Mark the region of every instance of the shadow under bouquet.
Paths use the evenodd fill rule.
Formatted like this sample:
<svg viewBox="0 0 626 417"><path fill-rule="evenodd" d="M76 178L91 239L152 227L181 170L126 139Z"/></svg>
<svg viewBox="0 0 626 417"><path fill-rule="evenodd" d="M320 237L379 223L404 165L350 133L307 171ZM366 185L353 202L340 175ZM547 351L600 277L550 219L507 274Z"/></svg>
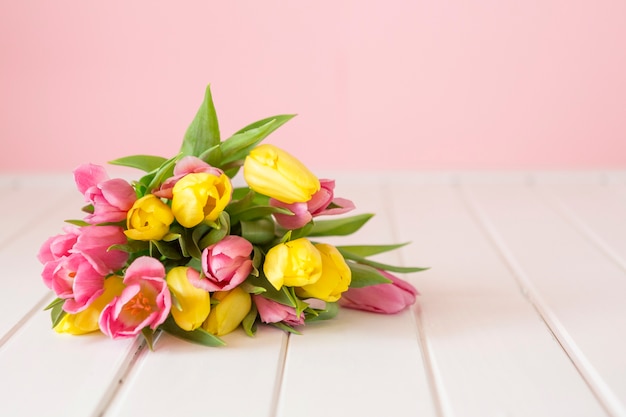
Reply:
<svg viewBox="0 0 626 417"><path fill-rule="evenodd" d="M241 326L247 334L253 336L260 322L293 332L306 323L335 317L339 305L379 313L395 313L414 303L417 291L409 284L390 273L420 272L423 268L393 266L370 260L370 256L399 248L404 244L333 246L316 240L321 237L350 235L358 230L374 215L363 214L320 220L320 216L344 214L354 208L352 201L334 196L334 180L318 179L303 163L282 149L260 142L294 116L278 115L250 124L222 142L209 86L202 104L184 137L179 154L170 159L148 155L127 156L110 163L140 169L146 174L132 183L120 178L110 179L103 166L84 164L74 171L75 184L87 203L83 220L68 220L63 233L47 239L39 250L43 281L58 297L45 308L51 311L52 325L58 333L81 334L99 331L115 339L143 335L152 349L155 332L163 331L183 339L212 347L225 344L221 337ZM234 187L232 180L242 170L245 187Z"/></svg>

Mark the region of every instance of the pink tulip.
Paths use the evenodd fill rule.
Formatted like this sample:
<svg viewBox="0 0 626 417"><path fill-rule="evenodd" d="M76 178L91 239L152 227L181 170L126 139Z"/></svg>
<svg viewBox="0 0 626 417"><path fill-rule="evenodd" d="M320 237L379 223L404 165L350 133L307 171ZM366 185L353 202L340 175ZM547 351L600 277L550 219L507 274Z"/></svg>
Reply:
<svg viewBox="0 0 626 417"><path fill-rule="evenodd" d="M174 168L173 176L164 181L159 190L154 191L153 194L160 198L173 199L173 194L172 190L175 184L184 176L191 173L208 173L218 177L222 175L223 171L210 165L202 160L194 156L185 156L177 162Z"/></svg>
<svg viewBox="0 0 626 417"><path fill-rule="evenodd" d="M321 189L315 193L309 201L305 203L299 203L287 204L274 199L269 199L272 206L285 208L291 210L294 215L278 214L274 215L279 225L284 228L293 230L302 227L312 220L312 218L322 215L333 215L342 214L354 209L355 207L353 202L347 199L339 198L334 197L335 180L326 179L320 179ZM332 204L333 207L328 208Z"/></svg>
<svg viewBox="0 0 626 417"><path fill-rule="evenodd" d="M295 308L290 306L284 305L256 294L253 299L259 313L262 322L267 323L274 323L283 322L289 325L293 326L304 325L304 315L301 311L299 318L296 314Z"/></svg>
<svg viewBox="0 0 626 417"><path fill-rule="evenodd" d="M234 235L229 235L217 243L206 248L202 254L202 267L205 278L190 279L193 285L210 292L231 290L243 282L249 275L252 270L252 261L250 258L253 248L252 244L244 238Z"/></svg>
<svg viewBox="0 0 626 417"><path fill-rule="evenodd" d="M95 270L91 264L82 254L76 253L72 253L67 256L63 256L57 260L49 261L45 264L42 274L43 282L55 292L58 297L66 300L63 306L64 310L70 313L76 313L83 310L91 304L104 290L104 276Z"/></svg>
<svg viewBox="0 0 626 417"><path fill-rule="evenodd" d="M118 222L126 219L126 215L136 199L135 191L129 183L121 179L109 179L104 168L98 165L90 164L83 164L74 171L74 177L78 189L84 196L86 201L92 204L94 209L93 213L86 216L85 220L89 223L94 224L113 222Z"/></svg>
<svg viewBox="0 0 626 417"><path fill-rule="evenodd" d="M389 273L381 270L381 273L393 282L358 288L351 288L343 294L339 302L342 307L387 314L392 314L401 311L415 302L416 297L419 293L412 285Z"/></svg>
<svg viewBox="0 0 626 417"><path fill-rule="evenodd" d="M67 233L54 236L46 240L39 250L38 258L43 264L58 260L71 254L81 254L92 266L98 273L105 276L121 268L128 259L128 253L118 250L108 250L112 245L127 243L122 227L112 226L91 226L79 227L69 226L63 229Z"/></svg>
<svg viewBox="0 0 626 417"><path fill-rule="evenodd" d="M125 287L120 296L113 299L103 310L100 316L99 325L103 333L113 338L120 338L136 336L144 328L149 326L153 331L166 320L171 308L171 296L165 280L165 268L159 261L151 257L143 256L133 261L126 271L123 282Z"/></svg>
<svg viewBox="0 0 626 417"><path fill-rule="evenodd" d="M128 253L120 250L109 250L110 247L117 244L126 244L127 240L124 234L123 228L115 226L86 226L80 228L77 240L71 252L76 253L80 253L88 259L96 271L104 275L107 275L121 268L126 262L128 258Z"/></svg>
<svg viewBox="0 0 626 417"><path fill-rule="evenodd" d="M47 239L42 245L37 256L39 261L43 264L48 262L57 260L65 256L69 255L77 240L80 232L80 228L73 226L69 226L63 229L67 233L53 236Z"/></svg>

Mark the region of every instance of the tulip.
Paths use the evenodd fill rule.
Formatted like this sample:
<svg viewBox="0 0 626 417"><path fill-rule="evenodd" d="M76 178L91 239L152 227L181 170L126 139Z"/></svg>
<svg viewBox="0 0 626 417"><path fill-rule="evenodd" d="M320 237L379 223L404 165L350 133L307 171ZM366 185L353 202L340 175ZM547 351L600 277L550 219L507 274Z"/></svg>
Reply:
<svg viewBox="0 0 626 417"><path fill-rule="evenodd" d="M304 238L300 238L295 240L279 244L271 248L266 255L263 267L264 274L273 287L279 290L284 285L298 287L315 283L320 279L322 272L322 259L320 253L313 245L310 241Z"/></svg>
<svg viewBox="0 0 626 417"><path fill-rule="evenodd" d="M121 268L128 258L128 254L123 251L109 249L113 245L126 243L126 238L121 227L113 226L91 226L77 227L71 226L64 229L67 233L54 236L46 240L39 250L38 258L43 264L59 260L72 254L81 254L92 266L98 273L104 276Z"/></svg>
<svg viewBox="0 0 626 417"><path fill-rule="evenodd" d="M304 325L304 314L302 311L298 317L296 314L296 308L282 304L259 295L254 295L253 299L259 313L262 322L267 323L274 323L283 322L289 325L293 326Z"/></svg>
<svg viewBox="0 0 626 417"><path fill-rule="evenodd" d="M107 304L100 315L99 325L102 332L112 338L135 337L144 327L149 327L154 330L165 321L170 312L171 306L171 297L165 279L165 268L158 260L144 255L134 260L127 269L123 281L125 287L120 295Z"/></svg>
<svg viewBox="0 0 626 417"><path fill-rule="evenodd" d="M104 276L96 271L88 260L82 255L78 253L74 253L54 261L50 261L45 264L42 273L42 277L45 285L52 289L58 297L66 300L62 308L67 312L72 313L76 313L88 307L103 291Z"/></svg>
<svg viewBox="0 0 626 417"><path fill-rule="evenodd" d="M309 171L302 163L286 151L269 144L264 144L258 146L251 151L244 161L243 173L245 180L251 189L259 193L288 204L300 202L307 202L320 188L320 183L316 176Z"/></svg>
<svg viewBox="0 0 626 417"><path fill-rule="evenodd" d="M174 219L172 212L169 206L164 203L158 198L152 194L148 194L136 201L128 213L127 218L127 230L124 232L128 238L145 241L150 240L160 240L169 232L169 228Z"/></svg>
<svg viewBox="0 0 626 417"><path fill-rule="evenodd" d="M119 296L124 288L123 279L118 276L112 276L104 281L104 292L91 303L86 309L75 314L66 314L60 322L55 326L54 330L59 333L66 333L76 335L85 334L99 330L98 320L101 313L105 306L111 302L114 297Z"/></svg>
<svg viewBox="0 0 626 417"><path fill-rule="evenodd" d="M173 199L172 190L176 183L182 178L188 174L193 173L207 173L220 177L223 173L223 171L210 165L202 160L194 156L185 156L177 162L174 168L173 176L164 181L159 190L152 192L156 195L161 198Z"/></svg>
<svg viewBox="0 0 626 417"><path fill-rule="evenodd" d="M42 244L37 256L39 261L43 264L51 261L55 261L65 256L68 256L76 243L77 240L80 233L80 228L73 226L64 227L65 234L61 234L50 237Z"/></svg>
<svg viewBox="0 0 626 417"><path fill-rule="evenodd" d="M309 201L305 203L297 203L287 204L275 199L270 199L270 205L277 207L285 208L291 211L294 215L275 213L274 216L278 224L285 229L297 229L302 227L308 223L315 217L322 215L333 215L342 214L354 209L354 203L350 200L334 197L335 180L321 179L320 182L321 187L319 191L315 193ZM332 205L332 208L327 208Z"/></svg>
<svg viewBox="0 0 626 417"><path fill-rule="evenodd" d="M120 250L110 249L112 245L124 244L128 242L122 228L117 226L86 226L80 228L78 237L76 243L72 249L72 252L81 253L88 259L94 268L103 275L109 274L123 267L128 259L128 253Z"/></svg>
<svg viewBox="0 0 626 417"><path fill-rule="evenodd" d="M249 275L253 267L250 257L253 250L252 244L244 238L234 235L228 235L220 241L208 247L203 250L201 259L203 272L206 277L192 280L193 285L206 291L212 292L217 291L226 291L232 289L242 283Z"/></svg>
<svg viewBox="0 0 626 417"><path fill-rule="evenodd" d="M389 273L381 270L380 273L393 282L358 288L350 288L339 301L340 305L344 307L379 313L392 314L401 311L415 302L416 297L419 293L412 285Z"/></svg>
<svg viewBox="0 0 626 417"><path fill-rule="evenodd" d="M250 311L251 307L251 296L238 286L230 291L215 292L212 297L220 302L211 311L207 319L203 324L203 328L214 335L221 336L229 333L236 329Z"/></svg>
<svg viewBox="0 0 626 417"><path fill-rule="evenodd" d="M185 227L190 228L202 223L203 221L209 223L214 222L229 203L232 195L232 186L229 179L225 174L215 175L208 173L192 173L186 175L176 182L172 190L172 210L175 217L178 222Z"/></svg>
<svg viewBox="0 0 626 417"><path fill-rule="evenodd" d="M176 267L169 271L166 277L167 284L170 291L173 296L179 303L180 309L176 306L171 308L171 313L175 321L180 328L187 331L191 331L201 326L207 317L211 309L209 293L203 289L197 288L191 284L192 278L199 279L200 273L191 267Z"/></svg>
<svg viewBox="0 0 626 417"><path fill-rule="evenodd" d="M351 271L340 252L334 246L327 244L316 244L315 247L320 252L322 261L322 270L321 277L314 283L306 285L296 289L296 294L303 298L316 298L328 302L336 302L346 290L348 290L351 280Z"/></svg>
<svg viewBox="0 0 626 417"><path fill-rule="evenodd" d="M122 179L109 179L104 168L102 166L90 164L82 164L74 172L75 181L78 189L84 196L86 201L93 205L93 213L86 216L86 222L93 224L121 221L125 219L129 210L137 198L134 190L130 184Z"/></svg>

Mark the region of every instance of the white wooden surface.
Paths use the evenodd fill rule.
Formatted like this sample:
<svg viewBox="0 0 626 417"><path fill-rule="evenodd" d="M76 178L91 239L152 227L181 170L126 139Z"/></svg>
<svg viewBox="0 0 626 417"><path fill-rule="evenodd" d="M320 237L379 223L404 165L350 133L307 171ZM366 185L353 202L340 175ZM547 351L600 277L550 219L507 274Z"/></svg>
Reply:
<svg viewBox="0 0 626 417"><path fill-rule="evenodd" d="M360 212L378 213L360 233L337 241L348 243L413 243L380 259L404 265L431 266L430 271L404 276L422 292L415 307L391 317L342 309L337 319L305 327L301 336L289 336L273 328L262 328L254 339L238 331L225 337L227 348L204 348L162 335L151 353L140 340L112 341L101 335L75 337L55 334L50 328L48 314L41 309L53 297L40 280L41 267L34 255L46 237L60 232L65 218L76 217L82 202L69 176L0 176L2 229L0 245L0 416L201 416L460 416L626 416L626 172L407 173L328 174L337 179L337 194L354 200Z"/></svg>

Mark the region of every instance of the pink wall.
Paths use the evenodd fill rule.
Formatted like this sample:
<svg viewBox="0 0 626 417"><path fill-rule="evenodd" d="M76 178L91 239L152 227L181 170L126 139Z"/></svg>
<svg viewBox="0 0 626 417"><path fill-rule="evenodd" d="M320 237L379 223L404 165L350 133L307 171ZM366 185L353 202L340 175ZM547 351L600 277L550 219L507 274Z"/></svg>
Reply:
<svg viewBox="0 0 626 417"><path fill-rule="evenodd" d="M270 141L292 151L313 168L390 169L521 168L585 168L626 167L626 2L622 0L577 1L543 0L330 1L258 0L224 2L135 0L111 1L24 0L4 3L0 19L0 171L68 170L83 162L103 163L109 159L133 153L173 154L201 99L205 85L211 82L224 136L247 123L272 114L294 112L300 115L272 136Z"/></svg>

